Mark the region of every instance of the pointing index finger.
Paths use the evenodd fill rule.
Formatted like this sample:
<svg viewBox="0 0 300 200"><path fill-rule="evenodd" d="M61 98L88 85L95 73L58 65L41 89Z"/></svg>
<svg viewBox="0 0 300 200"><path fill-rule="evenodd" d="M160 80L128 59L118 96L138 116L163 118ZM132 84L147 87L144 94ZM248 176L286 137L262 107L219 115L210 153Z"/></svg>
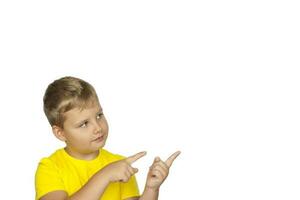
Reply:
<svg viewBox="0 0 300 200"><path fill-rule="evenodd" d="M128 162L130 164L134 163L136 161L147 154L146 153L145 151L142 152L140 152L136 154L125 159L127 163Z"/></svg>
<svg viewBox="0 0 300 200"><path fill-rule="evenodd" d="M170 168L173 162L181 152L179 151L178 151L174 153L165 161L167 162L165 162L168 167Z"/></svg>

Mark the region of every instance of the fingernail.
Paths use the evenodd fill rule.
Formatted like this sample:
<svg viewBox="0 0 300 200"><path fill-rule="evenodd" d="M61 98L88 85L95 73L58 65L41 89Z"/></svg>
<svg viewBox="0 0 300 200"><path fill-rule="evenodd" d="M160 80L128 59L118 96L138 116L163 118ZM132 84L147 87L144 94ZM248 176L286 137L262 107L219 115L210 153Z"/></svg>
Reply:
<svg viewBox="0 0 300 200"><path fill-rule="evenodd" d="M159 157L155 157L155 161L157 162L161 159Z"/></svg>

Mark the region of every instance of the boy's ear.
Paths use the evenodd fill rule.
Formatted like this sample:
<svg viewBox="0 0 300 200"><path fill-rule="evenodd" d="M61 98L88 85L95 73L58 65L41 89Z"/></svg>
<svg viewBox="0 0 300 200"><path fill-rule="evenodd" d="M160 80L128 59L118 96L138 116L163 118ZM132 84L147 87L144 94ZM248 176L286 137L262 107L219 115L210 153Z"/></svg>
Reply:
<svg viewBox="0 0 300 200"><path fill-rule="evenodd" d="M52 127L52 131L56 138L58 138L60 140L65 142L66 140L63 129L61 127L54 125Z"/></svg>

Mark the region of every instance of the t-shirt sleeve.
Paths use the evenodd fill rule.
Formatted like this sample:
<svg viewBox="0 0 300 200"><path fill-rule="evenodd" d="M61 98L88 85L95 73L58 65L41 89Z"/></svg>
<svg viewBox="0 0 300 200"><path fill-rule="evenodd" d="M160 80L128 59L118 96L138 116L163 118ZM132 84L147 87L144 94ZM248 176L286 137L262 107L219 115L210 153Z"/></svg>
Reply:
<svg viewBox="0 0 300 200"><path fill-rule="evenodd" d="M132 176L129 180L129 181L125 183L121 183L121 194L122 200L125 199L132 197L135 197L140 196L140 195L137 182L135 176Z"/></svg>
<svg viewBox="0 0 300 200"><path fill-rule="evenodd" d="M52 191L61 190L65 190L65 188L61 177L59 171L55 165L50 159L46 158L43 158L39 163L36 172L35 176L35 180L36 200L38 200L39 199L46 194Z"/></svg>

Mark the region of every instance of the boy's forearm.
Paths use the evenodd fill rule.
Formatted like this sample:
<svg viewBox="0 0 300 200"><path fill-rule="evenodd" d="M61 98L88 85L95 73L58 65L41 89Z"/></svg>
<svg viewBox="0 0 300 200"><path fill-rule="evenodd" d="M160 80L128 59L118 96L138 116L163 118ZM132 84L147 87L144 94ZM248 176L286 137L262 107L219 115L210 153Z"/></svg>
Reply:
<svg viewBox="0 0 300 200"><path fill-rule="evenodd" d="M159 193L159 189L153 189L145 187L143 194L140 196L139 200L158 200Z"/></svg>
<svg viewBox="0 0 300 200"><path fill-rule="evenodd" d="M99 200L100 198L103 194L105 190L109 183L108 178L106 178L105 174L100 171L102 170L100 170L90 178L88 182L80 189L66 200Z"/></svg>

